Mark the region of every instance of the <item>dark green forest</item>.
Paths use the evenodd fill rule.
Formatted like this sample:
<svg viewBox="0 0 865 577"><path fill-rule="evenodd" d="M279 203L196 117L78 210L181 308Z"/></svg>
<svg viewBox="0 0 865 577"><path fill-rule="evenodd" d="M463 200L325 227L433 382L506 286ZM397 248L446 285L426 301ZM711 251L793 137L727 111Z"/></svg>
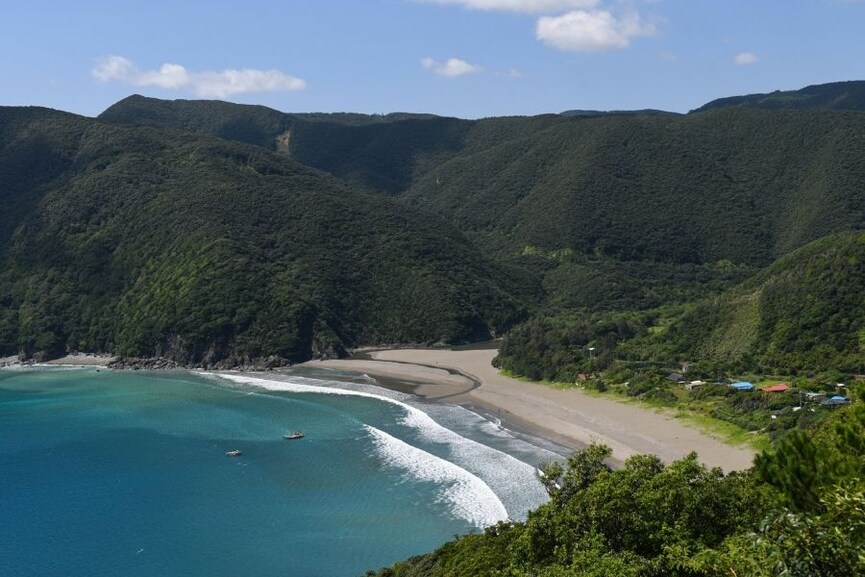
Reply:
<svg viewBox="0 0 865 577"><path fill-rule="evenodd" d="M490 262L447 222L422 216L385 198L352 188L333 177L261 148L189 133L113 125L49 111L5 108L0 115L4 134L0 165L4 211L0 219L3 265L0 269L0 354L54 356L70 351L108 351L124 357L167 357L181 364L245 363L251 359L275 356L290 362L344 353L347 348L370 343L454 343L487 339L512 325L525 311L516 288L524 282Z"/></svg>
<svg viewBox="0 0 865 577"><path fill-rule="evenodd" d="M798 90L776 91L770 93L754 94L721 98L710 102L695 110L700 111L714 108L737 107L746 107L768 109L788 109L861 110L865 109L865 81L847 81L809 86Z"/></svg>
<svg viewBox="0 0 865 577"><path fill-rule="evenodd" d="M251 359L275 357L280 363L343 354L357 346L380 344L455 344L505 335L499 362L504 369L533 378L569 380L578 372L614 369L628 362L697 363L715 370L861 371L861 316L855 296L855 244L834 235L865 229L865 117L858 99L862 83L839 83L774 95L771 107L746 104L766 101L765 94L716 101L686 116L651 111L587 113L465 120L414 114L288 114L261 107L210 101L164 101L132 95L92 119L39 108L7 108L0 113L0 173L4 210L0 218L0 353L38 358L73 351L109 352L127 357L168 357L181 364L242 364ZM820 239L839 246L833 258L812 259L804 246ZM808 286L792 286L803 276L796 259L807 259Z"/></svg>

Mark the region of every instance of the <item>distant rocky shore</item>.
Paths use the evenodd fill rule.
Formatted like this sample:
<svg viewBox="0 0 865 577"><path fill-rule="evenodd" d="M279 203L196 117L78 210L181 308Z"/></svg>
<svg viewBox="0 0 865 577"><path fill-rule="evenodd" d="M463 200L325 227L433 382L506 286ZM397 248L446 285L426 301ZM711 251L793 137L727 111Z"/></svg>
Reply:
<svg viewBox="0 0 865 577"><path fill-rule="evenodd" d="M111 369L128 370L160 370L183 369L224 370L259 371L268 370L289 366L293 364L289 359L273 355L266 357L251 358L247 357L230 357L218 361L180 362L175 359L160 357L137 357L123 358L105 354L83 353L74 353L57 358L12 356L0 357L0 367L33 365L38 364L88 366L104 366Z"/></svg>
<svg viewBox="0 0 865 577"><path fill-rule="evenodd" d="M251 358L245 357L231 357L217 361L210 362L206 361L199 362L183 363L168 358L150 357L117 358L106 364L108 368L116 369L147 370L174 369L230 370L253 371L269 370L289 366L293 364L290 360L274 355L266 357Z"/></svg>
<svg viewBox="0 0 865 577"><path fill-rule="evenodd" d="M23 366L39 364L66 365L91 366L106 366L117 358L112 355L95 353L71 353L61 357L53 358L44 353L41 353L28 357L22 354L4 357L0 357L0 367L15 366Z"/></svg>

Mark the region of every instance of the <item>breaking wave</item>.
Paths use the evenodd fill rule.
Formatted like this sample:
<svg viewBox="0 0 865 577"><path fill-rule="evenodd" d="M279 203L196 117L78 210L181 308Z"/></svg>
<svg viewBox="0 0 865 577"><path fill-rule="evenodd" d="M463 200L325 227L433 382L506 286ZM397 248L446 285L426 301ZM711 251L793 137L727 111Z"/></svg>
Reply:
<svg viewBox="0 0 865 577"><path fill-rule="evenodd" d="M419 453L447 464L482 483L484 489L463 479L455 490L459 502L463 504L467 491L478 490L479 502L489 502L488 492L494 496L504 512L496 512L488 505L483 506L485 513L480 516L494 523L505 518L524 519L529 511L545 501L548 497L536 474L536 468L504 452L463 436L440 424L424 411L401 400L376 392L357 390L358 383L348 384L338 381L326 381L298 376L286 377L281 381L221 372L218 376L237 383L273 391L366 397L398 406L403 412L398 423L416 432L424 442L438 446L429 448L441 456L422 450L377 429L376 443L383 449L385 443L380 435L388 435L389 454L396 455L396 442L405 445L399 453L408 456L408 446ZM409 469L420 478L426 479L416 459ZM387 391L389 393L409 399L408 395ZM371 390L382 391L377 387L369 386ZM432 461L426 460L426 464L431 465ZM465 510L466 505L459 505Z"/></svg>
<svg viewBox="0 0 865 577"><path fill-rule="evenodd" d="M480 528L487 527L505 519L509 516L504 505L492 489L483 481L463 468L411 445L369 425L364 427L370 435L380 457L386 464L406 470L414 479L433 482L441 487L438 502L447 503L455 516L462 518Z"/></svg>

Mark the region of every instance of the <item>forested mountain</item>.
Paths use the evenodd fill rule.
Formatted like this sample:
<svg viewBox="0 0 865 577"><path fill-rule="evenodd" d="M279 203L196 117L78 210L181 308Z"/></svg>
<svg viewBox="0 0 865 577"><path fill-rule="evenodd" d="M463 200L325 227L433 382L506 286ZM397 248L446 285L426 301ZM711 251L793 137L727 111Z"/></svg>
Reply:
<svg viewBox="0 0 865 577"><path fill-rule="evenodd" d="M715 108L742 107L770 109L850 110L865 111L865 81L848 81L809 86L798 90L782 91L721 98L710 102L695 110L702 111Z"/></svg>
<svg viewBox="0 0 865 577"><path fill-rule="evenodd" d="M827 234L865 226L860 186L865 179L865 116L857 112L774 111L727 109L687 115L536 116L471 121L433 117L347 123L336 117L310 121L260 108L216 103L165 102L133 96L109 109L100 118L113 121L153 123L165 127L196 130L277 150L281 135L289 133L286 152L299 161L367 188L399 197L413 207L444 216L487 251L515 257L529 247L547 251L571 250L579 254L622 260L679 263L710 263L726 259L738 264L765 266L783 254Z"/></svg>
<svg viewBox="0 0 865 577"><path fill-rule="evenodd" d="M631 116L636 115L658 115L675 116L679 114L677 113L653 109L633 110L615 110L609 111L589 110L575 109L573 110L568 110L558 113L563 116L598 116L621 115Z"/></svg>
<svg viewBox="0 0 865 577"><path fill-rule="evenodd" d="M811 375L816 373L861 374L865 369L865 300L861 297L865 280L865 232L846 232L820 239L781 258L739 284L714 296L678 301L668 297L666 306L639 311L635 308L606 311L549 307L509 332L501 346L498 362L502 368L533 379L574 382L578 374L600 369L621 370L622 381L641 371L647 364L675 367L687 362L695 377L715 377L726 372L756 371L764 374Z"/></svg>
<svg viewBox="0 0 865 577"><path fill-rule="evenodd" d="M682 316L661 338L669 341L682 358L694 360L711 360L742 364L744 359L770 373L834 368L849 373L862 373L865 367L865 301L862 297L862 288L865 284L865 233L844 233L816 241L784 257L738 287L719 296L702 302Z"/></svg>
<svg viewBox="0 0 865 577"><path fill-rule="evenodd" d="M291 156L300 162L380 192L397 193L412 184L414 165L419 155L447 150L456 151L466 130L471 126L471 122L426 115L395 114L385 115L338 114L287 114L264 107L232 104L219 101L164 101L135 95L118 102L98 117L107 122L186 130L256 145Z"/></svg>
<svg viewBox="0 0 865 577"><path fill-rule="evenodd" d="M0 340L4 353L90 349L201 360L276 355L294 359L362 344L393 342L456 342L497 334L532 314L527 330L572 335L546 347L561 364L573 360L574 341L598 338L597 326L618 326L608 338L620 343L672 311L701 307L766 266L820 237L865 227L865 113L852 110L783 110L728 106L682 115L656 113L570 114L464 120L426 115L288 114L261 107L210 101L166 101L132 95L93 120L42 109L4 109L0 115L0 173L5 209L0 220L3 259ZM853 102L859 82L802 89L815 98ZM769 358L751 340L744 360ZM664 342L665 355L696 354ZM663 323L690 334L687 326L667 317ZM843 332L858 324L851 322L832 328Z"/></svg>
<svg viewBox="0 0 865 577"><path fill-rule="evenodd" d="M865 226L860 182L865 182L865 116L855 112L768 111L728 109L684 116L666 115L542 116L486 119L474 121L440 118L416 118L346 123L336 116L313 123L284 114L256 139L266 147L279 150L281 135L291 135L283 150L302 163L324 170L358 186L396 198L414 209L438 215L455 225L486 254L518 266L539 277L555 307L650 308L671 299L686 300L723 288L788 252L822 236ZM102 118L128 122L160 115L163 127L184 127L224 136L233 132L226 127L265 124L265 109L209 103L163 102L134 96L111 107ZM176 108L175 114L147 113L151 109Z"/></svg>
<svg viewBox="0 0 865 577"><path fill-rule="evenodd" d="M0 354L57 355L69 350L113 352L125 356L164 356L181 363L230 364L273 355L296 362L318 354L335 354L359 344L461 342L486 338L509 327L524 311L518 293L532 282L511 280L444 221L418 214L386 198L353 189L333 177L261 148L186 132L123 126L41 109L0 108L0 200L5 208L0 215Z"/></svg>

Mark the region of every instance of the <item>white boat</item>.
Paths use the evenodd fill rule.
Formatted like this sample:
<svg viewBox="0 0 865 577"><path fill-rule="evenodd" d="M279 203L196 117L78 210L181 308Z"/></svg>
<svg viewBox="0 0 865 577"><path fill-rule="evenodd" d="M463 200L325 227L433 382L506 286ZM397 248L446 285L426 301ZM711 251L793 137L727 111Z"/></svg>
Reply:
<svg viewBox="0 0 865 577"><path fill-rule="evenodd" d="M231 449L233 450L226 451L225 455L230 457L234 457L241 456L242 452L238 449Z"/></svg>
<svg viewBox="0 0 865 577"><path fill-rule="evenodd" d="M299 439L304 437L304 433L300 431L293 431L287 433L283 435L283 438L289 440Z"/></svg>

